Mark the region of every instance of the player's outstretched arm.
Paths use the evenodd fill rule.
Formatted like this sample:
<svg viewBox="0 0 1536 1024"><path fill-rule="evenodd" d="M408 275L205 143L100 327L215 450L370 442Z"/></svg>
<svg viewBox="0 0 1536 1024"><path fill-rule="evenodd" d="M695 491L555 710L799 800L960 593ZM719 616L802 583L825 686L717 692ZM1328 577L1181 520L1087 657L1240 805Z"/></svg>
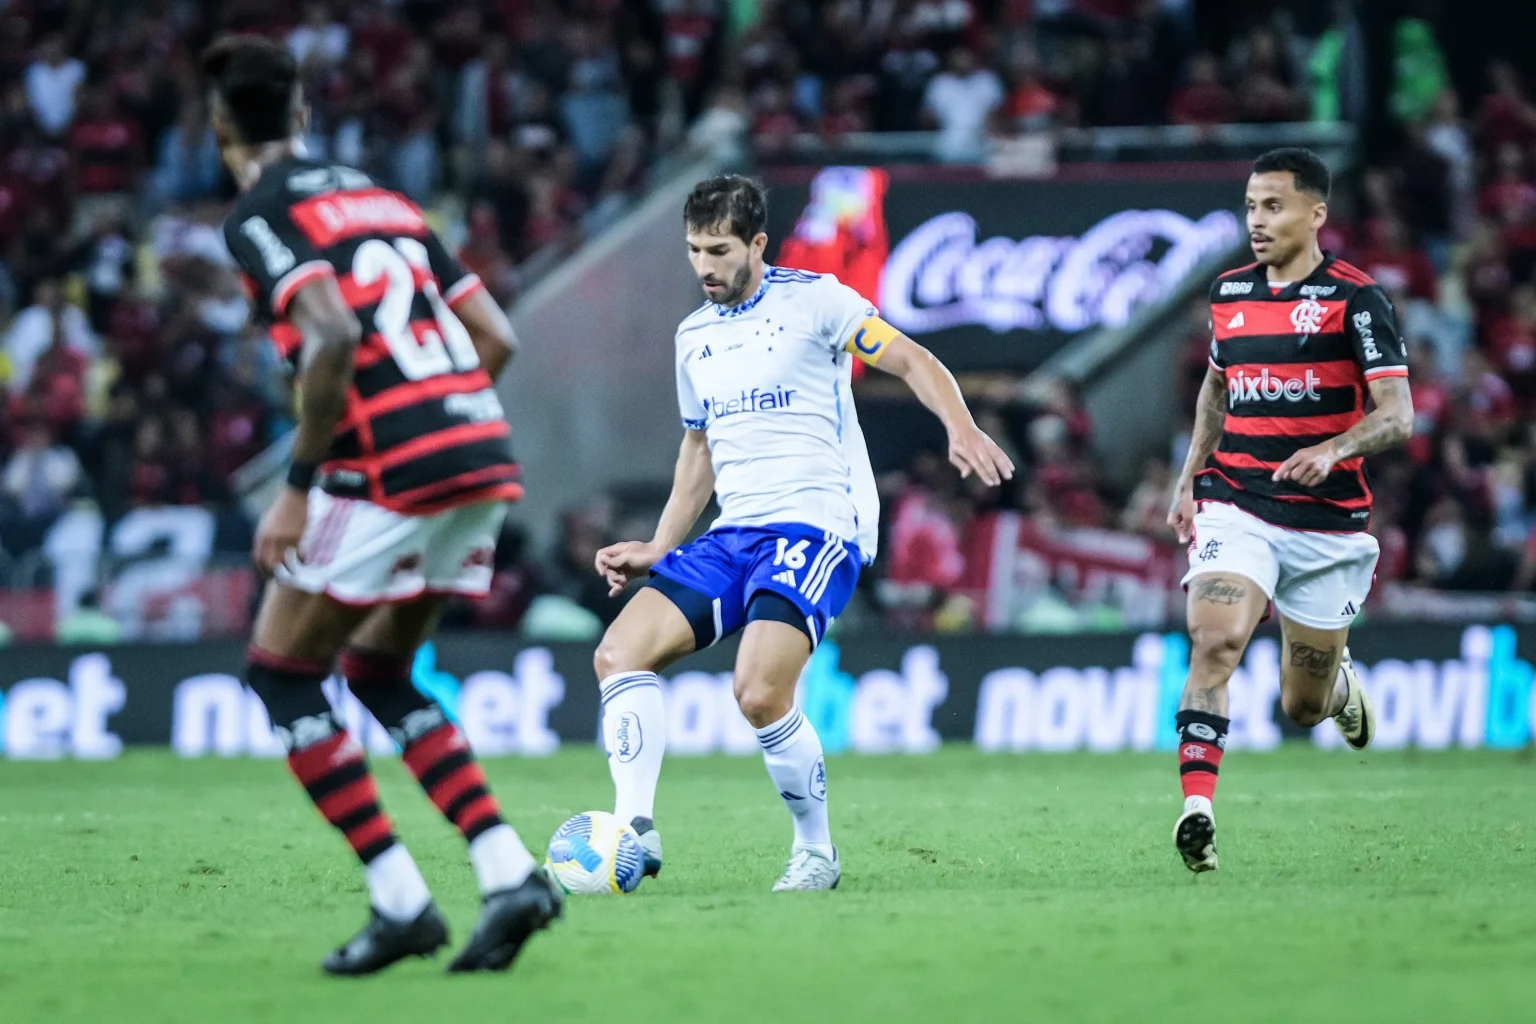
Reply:
<svg viewBox="0 0 1536 1024"><path fill-rule="evenodd" d="M1272 474L1275 481L1290 480L1303 486L1316 486L1324 481L1337 463L1344 460L1375 454L1405 442L1412 435L1413 421L1412 399L1407 376L1381 376L1367 383L1375 407L1355 426L1323 443L1297 451Z"/></svg>
<svg viewBox="0 0 1536 1024"><path fill-rule="evenodd" d="M300 367L298 423L287 484L262 518L256 534L254 556L260 568L270 572L296 550L306 524L308 489L316 470L329 454L337 424L342 416L353 375L355 351L362 335L360 323L341 295L336 279L328 273L302 286L288 305L288 317L304 336Z"/></svg>
<svg viewBox="0 0 1536 1024"><path fill-rule="evenodd" d="M494 382L517 353L520 344L508 317L485 288L477 288L455 306L454 311L468 332L481 365Z"/></svg>
<svg viewBox="0 0 1536 1024"><path fill-rule="evenodd" d="M1167 521L1181 543L1188 543L1192 533L1195 505L1193 494L1194 477L1203 467L1220 442L1226 417L1227 403L1225 375L1213 367L1209 367L1197 399L1195 419L1185 463L1175 485Z"/></svg>
<svg viewBox="0 0 1536 1024"><path fill-rule="evenodd" d="M902 379L921 402L941 420L948 434L950 460L966 478L975 472L988 486L997 486L1014 475L1014 465L1000 447L975 424L953 375L930 351L899 332L883 344L875 366Z"/></svg>
<svg viewBox="0 0 1536 1024"><path fill-rule="evenodd" d="M713 492L715 477L705 431L688 429L684 435L675 469L673 487L650 542L622 542L602 549L595 557L595 569L610 584L610 596L615 596L633 579L643 575L670 550L682 543L706 506Z"/></svg>

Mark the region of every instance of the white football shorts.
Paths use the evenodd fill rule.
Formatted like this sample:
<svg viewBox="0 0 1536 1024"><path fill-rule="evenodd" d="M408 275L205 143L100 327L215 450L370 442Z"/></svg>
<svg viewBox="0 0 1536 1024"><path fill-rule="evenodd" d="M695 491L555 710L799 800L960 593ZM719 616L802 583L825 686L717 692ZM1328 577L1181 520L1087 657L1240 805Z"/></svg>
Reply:
<svg viewBox="0 0 1536 1024"><path fill-rule="evenodd" d="M1186 587L1198 576L1215 573L1230 573L1244 576L1259 585L1281 616L1305 626L1327 630L1346 629L1360 611L1371 589L1380 548L1374 536L1363 532L1347 533L1295 530L1270 524L1226 502L1201 502L1195 518L1189 553L1190 567L1182 582Z"/></svg>
<svg viewBox="0 0 1536 1024"><path fill-rule="evenodd" d="M325 594L344 604L368 605L407 600L425 593L447 593L482 598L489 590L496 541L506 514L506 505L499 501L471 503L426 516L407 516L364 500L335 497L317 488L309 492L308 521L296 556L276 570L279 583L307 592Z"/></svg>

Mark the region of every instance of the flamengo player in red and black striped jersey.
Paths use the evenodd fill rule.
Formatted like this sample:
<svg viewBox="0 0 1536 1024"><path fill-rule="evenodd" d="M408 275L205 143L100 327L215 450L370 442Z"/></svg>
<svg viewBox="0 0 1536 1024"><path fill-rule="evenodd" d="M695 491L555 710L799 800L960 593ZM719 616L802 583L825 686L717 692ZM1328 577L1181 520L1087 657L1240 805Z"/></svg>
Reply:
<svg viewBox="0 0 1536 1024"><path fill-rule="evenodd" d="M1332 717L1347 743L1358 750L1370 744L1375 716L1345 647L1349 626L1369 593L1380 548L1367 529L1372 501L1363 458L1408 440L1413 421L1405 355L1394 312L1382 289L1365 273L1319 248L1317 236L1327 217L1331 175L1321 160L1308 150L1289 148L1266 153L1255 162L1246 193L1247 223L1256 263L1222 275L1212 284L1210 369L1201 388L1188 457L1176 488L1168 521L1189 548L1187 616L1191 638L1190 669L1177 718L1184 809L1175 826L1175 843L1187 867L1198 872L1217 868L1212 798L1229 728L1227 682L1272 601L1282 627L1281 702L1291 719L1308 728Z"/></svg>
<svg viewBox="0 0 1536 1024"><path fill-rule="evenodd" d="M247 682L264 703L294 773L324 817L343 834L363 865L372 911L362 931L322 962L330 974L367 975L410 955L431 955L448 942L447 928L417 868L383 811L363 752L334 714L321 685L337 669L353 691L402 748L404 761L440 810L463 833L485 900L478 927L449 970L505 970L527 938L560 912L560 898L501 813L462 734L439 705L417 692L410 677L415 650L431 635L446 593L484 596L506 501L520 496L505 420L492 384L512 355L516 338L503 312L445 250L414 204L351 168L304 158L300 140L307 118L294 62L285 46L258 36L228 36L203 55L213 123L223 158L242 194L224 228L227 244L249 280L254 303L299 381L298 425L287 483L257 529L255 560L274 576L263 597L247 659Z"/></svg>

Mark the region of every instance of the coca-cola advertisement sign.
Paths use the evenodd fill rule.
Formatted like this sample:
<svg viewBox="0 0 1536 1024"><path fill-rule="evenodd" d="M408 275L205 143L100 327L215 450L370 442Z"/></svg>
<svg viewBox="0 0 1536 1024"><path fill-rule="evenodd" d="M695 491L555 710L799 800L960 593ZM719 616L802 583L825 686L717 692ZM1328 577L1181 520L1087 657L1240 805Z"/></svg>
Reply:
<svg viewBox="0 0 1536 1024"><path fill-rule="evenodd" d="M1172 293L1201 263L1235 249L1243 237L1237 210L1242 194L1242 178L1186 180L1170 168L1166 180L1142 171L1124 181L977 181L926 180L871 167L824 167L808 181L782 180L773 183L769 229L779 265L835 274L877 305L890 323L929 346L954 367L1031 369L1072 337L1095 327L1121 327L1142 307Z"/></svg>

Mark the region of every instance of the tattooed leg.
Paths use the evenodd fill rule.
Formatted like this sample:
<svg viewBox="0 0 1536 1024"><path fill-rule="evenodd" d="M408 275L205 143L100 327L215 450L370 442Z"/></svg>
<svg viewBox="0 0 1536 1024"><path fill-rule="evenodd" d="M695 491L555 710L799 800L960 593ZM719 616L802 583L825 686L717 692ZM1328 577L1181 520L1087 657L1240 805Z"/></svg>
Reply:
<svg viewBox="0 0 1536 1024"><path fill-rule="evenodd" d="M1227 711L1227 680L1239 663L1250 636L1265 609L1267 598L1259 586L1245 577L1228 573L1201 575L1190 582L1187 603L1187 615L1191 640L1190 669L1180 708L1225 716Z"/></svg>
<svg viewBox="0 0 1536 1024"><path fill-rule="evenodd" d="M1190 583L1187 606L1190 640L1189 674L1174 724L1178 732L1177 758L1184 805L1174 827L1174 843L1187 868L1198 873L1217 868L1214 798L1228 733L1228 683L1268 602L1264 591L1249 578L1229 573L1212 573L1195 577Z"/></svg>
<svg viewBox="0 0 1536 1024"><path fill-rule="evenodd" d="M1348 687L1339 668L1340 657L1347 639L1347 630L1318 630L1282 617L1281 699L1284 710L1298 725L1309 728L1334 715L1344 706L1348 695Z"/></svg>

